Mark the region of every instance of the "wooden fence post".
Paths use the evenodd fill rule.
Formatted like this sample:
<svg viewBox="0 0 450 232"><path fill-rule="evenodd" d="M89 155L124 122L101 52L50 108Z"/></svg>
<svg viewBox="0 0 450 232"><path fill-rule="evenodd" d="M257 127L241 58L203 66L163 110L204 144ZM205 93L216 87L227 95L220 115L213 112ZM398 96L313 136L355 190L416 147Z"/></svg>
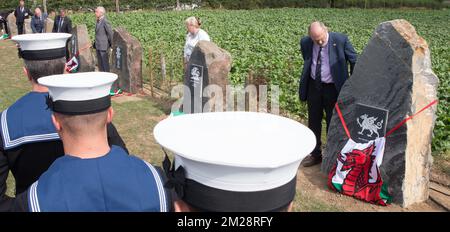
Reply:
<svg viewBox="0 0 450 232"><path fill-rule="evenodd" d="M152 56L152 48L149 48L149 63L148 67L149 67L150 84L151 96L154 97L154 93L153 86L154 86L153 73Z"/></svg>
<svg viewBox="0 0 450 232"><path fill-rule="evenodd" d="M161 66L162 83L162 86L161 87L163 87L166 81L166 64L165 57L163 52L161 52L160 60ZM164 88L160 88L162 89Z"/></svg>

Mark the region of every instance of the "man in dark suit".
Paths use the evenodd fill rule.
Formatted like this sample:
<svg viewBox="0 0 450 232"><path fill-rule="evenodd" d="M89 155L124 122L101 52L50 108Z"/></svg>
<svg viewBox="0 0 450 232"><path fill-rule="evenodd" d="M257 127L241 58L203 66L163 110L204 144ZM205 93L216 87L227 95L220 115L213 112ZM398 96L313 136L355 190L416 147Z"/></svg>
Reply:
<svg viewBox="0 0 450 232"><path fill-rule="evenodd" d="M24 34L24 23L25 19L32 15L32 13L29 9L25 7L25 3L24 0L20 0L19 3L19 5L14 12L14 16L16 17L16 23L19 36L20 34Z"/></svg>
<svg viewBox="0 0 450 232"><path fill-rule="evenodd" d="M303 166L307 167L321 163L322 159L321 142L321 137L323 113L325 110L327 131L329 126L334 107L340 90L347 79L352 72L357 59L357 55L347 36L343 34L328 31L327 27L321 22L313 22L309 27L309 35L301 39L300 45L302 54L304 61L304 65L301 77L299 90L300 100L307 101L308 111L308 126L315 134L317 143L315 148L311 155L305 159Z"/></svg>
<svg viewBox="0 0 450 232"><path fill-rule="evenodd" d="M56 16L55 19L52 31L54 33L65 33L72 34L72 26L71 19L67 16L66 15L66 10L62 8L61 10L60 8L60 15ZM68 61L70 57L69 46L70 40L68 40L66 46L66 58Z"/></svg>
<svg viewBox="0 0 450 232"><path fill-rule="evenodd" d="M42 13L41 9L38 7L35 9L35 13L31 20L31 25L32 33L45 33L45 26L44 24L47 19L48 15L46 13Z"/></svg>
<svg viewBox="0 0 450 232"><path fill-rule="evenodd" d="M112 28L110 24L107 20L105 16L106 10L100 6L96 8L95 13L97 19L96 28L94 47L96 49L99 71L108 72L110 71L109 62L109 50L112 44L113 34Z"/></svg>
<svg viewBox="0 0 450 232"><path fill-rule="evenodd" d="M71 20L70 18L66 16L66 12L65 9L61 9L60 11L60 15L56 17L54 23L53 27L52 32L57 33L66 33L71 34L72 32L72 25Z"/></svg>

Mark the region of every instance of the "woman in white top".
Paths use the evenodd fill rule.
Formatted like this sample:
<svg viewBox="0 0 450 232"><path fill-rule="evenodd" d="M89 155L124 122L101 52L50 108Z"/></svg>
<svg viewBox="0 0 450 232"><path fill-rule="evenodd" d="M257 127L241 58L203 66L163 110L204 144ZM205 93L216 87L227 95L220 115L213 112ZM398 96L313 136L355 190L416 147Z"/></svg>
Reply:
<svg viewBox="0 0 450 232"><path fill-rule="evenodd" d="M210 41L210 37L209 36L204 30L200 28L201 24L201 20L197 17L192 16L186 19L185 22L188 33L186 37L186 42L184 48L184 53L185 69L193 50L196 45L198 41L204 40L206 41Z"/></svg>

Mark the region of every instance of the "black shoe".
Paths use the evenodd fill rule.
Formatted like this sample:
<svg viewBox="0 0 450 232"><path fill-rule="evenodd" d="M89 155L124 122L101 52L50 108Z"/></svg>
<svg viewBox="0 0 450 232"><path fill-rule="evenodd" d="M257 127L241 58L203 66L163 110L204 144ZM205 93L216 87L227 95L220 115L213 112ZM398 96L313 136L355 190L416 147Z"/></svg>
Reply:
<svg viewBox="0 0 450 232"><path fill-rule="evenodd" d="M310 156L304 159L303 163L303 167L310 167L321 163L322 161L322 157L320 156L314 155L310 155Z"/></svg>

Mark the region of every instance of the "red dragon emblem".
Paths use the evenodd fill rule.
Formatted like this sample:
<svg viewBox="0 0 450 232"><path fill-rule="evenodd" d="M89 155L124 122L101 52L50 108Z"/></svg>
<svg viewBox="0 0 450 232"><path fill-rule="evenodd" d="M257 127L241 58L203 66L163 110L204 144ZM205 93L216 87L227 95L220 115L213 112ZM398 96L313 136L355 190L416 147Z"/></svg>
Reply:
<svg viewBox="0 0 450 232"><path fill-rule="evenodd" d="M354 149L343 156L340 152L338 155L338 161L343 164L340 170L341 172L349 171L344 180L342 187L342 194L355 197L356 198L371 203L386 206L386 204L380 196L381 189L383 183L378 168L371 169L375 161L375 156L372 155L375 149L375 145L373 144L366 149L360 150ZM335 187L332 182L333 177L336 173L337 163L329 173L328 184L331 189L338 191Z"/></svg>

